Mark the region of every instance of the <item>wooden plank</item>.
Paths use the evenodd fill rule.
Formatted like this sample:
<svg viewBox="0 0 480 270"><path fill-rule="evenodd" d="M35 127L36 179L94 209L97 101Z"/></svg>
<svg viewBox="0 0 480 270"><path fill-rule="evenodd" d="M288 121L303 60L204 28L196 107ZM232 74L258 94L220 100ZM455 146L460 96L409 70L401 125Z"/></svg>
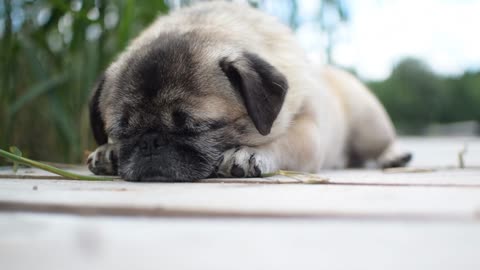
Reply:
<svg viewBox="0 0 480 270"><path fill-rule="evenodd" d="M407 138L400 141L416 151L413 167L435 170L419 173L387 173L376 170L323 171L320 176L330 178L330 183L319 185L304 185L293 179L274 177L270 179L217 179L196 183L131 183L122 181L90 182L51 179L51 175L31 169L22 171L23 179L3 179L12 172L8 170L0 171L0 212L0 269L257 269L480 269L478 254L480 247L480 170L476 168L480 163L479 139L473 139L469 144L469 151L465 158L467 169L456 169L457 153L463 146L464 138L449 139L441 138L425 139ZM86 167L74 168L85 173Z"/></svg>
<svg viewBox="0 0 480 270"><path fill-rule="evenodd" d="M400 169L395 172L392 170L383 171L379 170L349 170L327 171L320 173L321 177L329 178L329 184L356 185L372 185L395 186L426 186L449 187L463 187L480 188L480 168L464 169L454 169L440 168L436 169L417 172L414 170L410 172Z"/></svg>
<svg viewBox="0 0 480 270"><path fill-rule="evenodd" d="M463 219L477 219L480 211L480 188L470 188L419 187L327 185L285 185L174 183L132 183L120 181L106 182L67 181L61 180L19 180L8 179L0 181L0 200L6 203L11 202L38 204L54 204L72 206L103 207L147 209L156 208L170 211L187 211L231 213L234 215L248 213L253 216L262 213L269 213L273 215L330 216L388 217L397 215L402 218L413 216L445 217ZM2 209L8 210L5 204Z"/></svg>
<svg viewBox="0 0 480 270"><path fill-rule="evenodd" d="M338 270L349 269L427 269L448 270L452 269L473 270L480 269L478 254L480 247L480 231L477 223L435 222L357 222L326 220L288 220L271 222L273 220L173 219L89 218L66 216L19 214L0 214L0 262L2 269L30 270L35 269L113 269L117 270L146 269L176 269L180 270L199 269L219 270L230 269L334 269Z"/></svg>
<svg viewBox="0 0 480 270"><path fill-rule="evenodd" d="M384 171L380 170L353 169L324 171L314 176L319 179L325 179L329 184L348 185L379 185L402 186L442 186L446 187L450 186L457 187L480 187L480 168L455 169L443 168L418 170L413 168L409 171L408 169L389 170ZM297 176L293 178L280 175L266 178L213 178L200 180L198 183L230 183L234 184L239 183L256 184L302 184L309 176ZM60 180L65 178L34 168L20 169L16 174L8 168L4 168L0 173L0 179L36 179L41 180L56 179ZM83 174L90 174L85 166L78 166L69 170L71 171Z"/></svg>

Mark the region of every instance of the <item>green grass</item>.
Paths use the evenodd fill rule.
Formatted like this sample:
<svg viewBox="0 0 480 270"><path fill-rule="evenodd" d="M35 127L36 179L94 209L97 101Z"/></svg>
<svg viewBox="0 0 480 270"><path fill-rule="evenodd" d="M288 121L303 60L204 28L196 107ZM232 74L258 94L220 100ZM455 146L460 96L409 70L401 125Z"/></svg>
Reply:
<svg viewBox="0 0 480 270"><path fill-rule="evenodd" d="M13 162L14 162L14 171L16 174L18 164L23 164L28 166L33 167L56 174L62 176L67 179L73 180L96 181L110 181L118 178L116 177L104 176L86 175L82 175L68 171L60 169L56 167L43 163L26 158L21 156L21 152L15 147L11 147L11 152L0 149L0 157L2 157Z"/></svg>
<svg viewBox="0 0 480 270"><path fill-rule="evenodd" d="M168 11L167 5L162 1L106 0L102 1L84 0L79 10L70 1L50 0L24 1L0 0L0 14L5 23L4 31L0 41L0 147L5 148L9 145L16 145L25 150L25 154L39 159L63 162L83 162L85 149L94 149L94 143L89 130L87 106L90 90L97 77L119 51L127 45L130 39L157 16ZM99 35L90 35L96 28L101 30ZM24 13L24 20L19 21L19 12Z"/></svg>

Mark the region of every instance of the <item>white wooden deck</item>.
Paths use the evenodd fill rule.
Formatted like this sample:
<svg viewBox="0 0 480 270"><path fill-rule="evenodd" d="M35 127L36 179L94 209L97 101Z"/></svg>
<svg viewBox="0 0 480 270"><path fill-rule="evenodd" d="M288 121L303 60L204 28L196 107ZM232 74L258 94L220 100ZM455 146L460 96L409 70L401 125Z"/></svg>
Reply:
<svg viewBox="0 0 480 270"><path fill-rule="evenodd" d="M328 183L315 185L298 183L295 179L276 177L265 179L213 179L196 183L132 183L120 181L104 182L89 182L62 180L37 170L23 169L14 177L9 169L0 170L0 269L349 269L480 269L480 138L404 138L400 143L414 152L415 156L410 171L345 170L323 172L320 177L329 179ZM458 169L458 153L468 141L468 151L464 158L466 169ZM74 170L86 171L83 167Z"/></svg>

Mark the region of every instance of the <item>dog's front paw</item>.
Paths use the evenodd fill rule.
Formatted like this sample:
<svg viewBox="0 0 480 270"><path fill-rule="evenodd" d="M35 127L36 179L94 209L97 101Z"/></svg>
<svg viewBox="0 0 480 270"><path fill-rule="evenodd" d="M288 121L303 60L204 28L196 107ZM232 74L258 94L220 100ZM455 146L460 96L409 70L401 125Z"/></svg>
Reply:
<svg viewBox="0 0 480 270"><path fill-rule="evenodd" d="M117 175L118 167L118 152L114 144L104 144L98 148L88 156L87 163L88 167L90 171L97 175Z"/></svg>
<svg viewBox="0 0 480 270"><path fill-rule="evenodd" d="M242 146L227 151L223 154L223 158L217 170L217 176L222 177L260 177L262 174L269 173L275 170L274 160L270 159L265 151L251 147Z"/></svg>

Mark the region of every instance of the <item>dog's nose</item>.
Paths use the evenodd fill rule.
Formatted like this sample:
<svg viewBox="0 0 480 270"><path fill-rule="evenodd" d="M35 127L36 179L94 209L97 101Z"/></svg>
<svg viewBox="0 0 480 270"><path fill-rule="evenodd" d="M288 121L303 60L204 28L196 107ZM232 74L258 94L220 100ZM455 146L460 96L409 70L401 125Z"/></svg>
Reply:
<svg viewBox="0 0 480 270"><path fill-rule="evenodd" d="M142 136L139 142L139 148L142 154L149 155L153 154L158 151L161 146L160 140L158 135L149 133Z"/></svg>

